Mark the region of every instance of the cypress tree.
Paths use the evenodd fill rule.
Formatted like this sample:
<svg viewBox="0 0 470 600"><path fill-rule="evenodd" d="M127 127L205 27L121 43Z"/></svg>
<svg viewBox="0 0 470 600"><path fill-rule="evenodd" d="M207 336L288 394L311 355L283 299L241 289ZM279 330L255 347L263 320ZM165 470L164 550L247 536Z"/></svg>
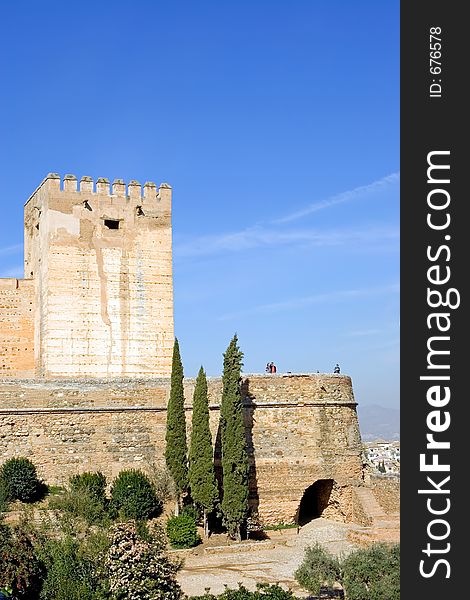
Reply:
<svg viewBox="0 0 470 600"><path fill-rule="evenodd" d="M221 428L223 483L223 499L221 505L223 516L223 522L232 538L241 539L241 526L245 520L248 509L248 481L249 467L246 446L243 412L240 390L240 381L243 353L239 350L237 335L235 334L224 355L223 388L221 406Z"/></svg>
<svg viewBox="0 0 470 600"><path fill-rule="evenodd" d="M207 517L215 508L218 498L218 490L213 461L212 437L209 427L209 415L207 381L205 373L201 366L196 381L193 400L192 425L191 438L189 456L189 480L192 498L197 505L202 508L204 517L204 535L208 538L208 521Z"/></svg>
<svg viewBox="0 0 470 600"><path fill-rule="evenodd" d="M178 513L181 494L187 490L188 484L187 450L183 384L183 368L180 355L178 340L175 339L173 351L170 396L167 409L166 443L165 454L166 464L174 480L178 496L176 511Z"/></svg>

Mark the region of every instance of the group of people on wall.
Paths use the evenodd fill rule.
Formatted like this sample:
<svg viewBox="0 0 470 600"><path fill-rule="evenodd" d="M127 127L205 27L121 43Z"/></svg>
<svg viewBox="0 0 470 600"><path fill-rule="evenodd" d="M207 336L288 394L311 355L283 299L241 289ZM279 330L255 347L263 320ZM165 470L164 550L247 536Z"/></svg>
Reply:
<svg viewBox="0 0 470 600"><path fill-rule="evenodd" d="M265 371L268 373L273 374L277 372L277 368L275 364L271 361L266 364ZM336 363L336 364L333 371L334 374L340 374L340 367L338 363ZM317 373L319 372L318 370Z"/></svg>

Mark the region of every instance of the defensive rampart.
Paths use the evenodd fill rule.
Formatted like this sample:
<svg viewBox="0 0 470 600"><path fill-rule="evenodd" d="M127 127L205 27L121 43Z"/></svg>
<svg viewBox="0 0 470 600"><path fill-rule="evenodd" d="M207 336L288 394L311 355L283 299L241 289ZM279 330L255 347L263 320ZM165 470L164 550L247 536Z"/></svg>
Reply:
<svg viewBox="0 0 470 600"><path fill-rule="evenodd" d="M242 386L247 445L251 461L250 482L250 504L258 510L261 520L266 523L292 522L298 518L304 496L316 505L312 509L340 520L352 520L352 487L360 484L362 475L361 444L351 380L346 376L324 374L244 375ZM25 380L5 379L0 381L0 461L16 455L27 456L35 462L42 477L50 484L63 484L71 474L87 470L101 470L111 479L123 468L136 467L147 469L151 463L163 464L169 379L153 378L136 380ZM220 438L218 434L221 378L209 378L210 419L215 449L216 466L220 461ZM188 378L185 382L188 434L190 433L191 407L194 380Z"/></svg>

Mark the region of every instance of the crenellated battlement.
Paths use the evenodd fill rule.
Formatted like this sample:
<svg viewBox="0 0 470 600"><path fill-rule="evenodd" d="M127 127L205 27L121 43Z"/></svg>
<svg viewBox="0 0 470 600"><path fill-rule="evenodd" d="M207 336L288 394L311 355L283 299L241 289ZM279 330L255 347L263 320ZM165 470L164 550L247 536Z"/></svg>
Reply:
<svg viewBox="0 0 470 600"><path fill-rule="evenodd" d="M126 184L123 179L116 179L111 183L108 178L101 177L94 181L92 177L88 176L82 176L79 180L75 174L67 174L62 177L57 173L49 173L28 200L26 204L34 197L41 188L47 186L48 190L55 193L60 192L75 194L81 194L103 196L108 196L111 198L121 198L126 201L134 204L156 202L164 200L168 202L171 198L171 186L167 183L161 183L158 187L153 181L146 181L142 187L140 182L136 180L131 180Z"/></svg>

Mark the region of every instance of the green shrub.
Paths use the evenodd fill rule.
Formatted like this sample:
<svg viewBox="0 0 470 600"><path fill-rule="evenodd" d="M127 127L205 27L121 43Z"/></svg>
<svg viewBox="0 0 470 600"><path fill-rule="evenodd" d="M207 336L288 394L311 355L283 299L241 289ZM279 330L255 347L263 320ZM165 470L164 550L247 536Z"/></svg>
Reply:
<svg viewBox="0 0 470 600"><path fill-rule="evenodd" d="M64 515L68 515L74 518L81 518L91 525L105 525L109 524L110 518L105 504L106 498L102 501L91 495L86 489L80 488L74 490L66 490L63 494L50 497L48 505L49 509L60 511Z"/></svg>
<svg viewBox="0 0 470 600"><path fill-rule="evenodd" d="M106 577L102 577L99 571L101 564L101 559L109 546L109 541L104 533L89 534L81 540L70 534L65 534L59 539L48 539L42 546L40 551L47 569L47 573L42 588L40 598L46 600L96 600L106 597L107 583Z"/></svg>
<svg viewBox="0 0 470 600"><path fill-rule="evenodd" d="M5 487L8 499L13 500L20 500L24 502L33 502L41 498L44 493L44 486L37 476L36 468L32 462L26 458L11 458L4 463L0 469L0 479Z"/></svg>
<svg viewBox="0 0 470 600"><path fill-rule="evenodd" d="M114 515L120 514L124 519L133 519L140 520L147 519L160 513L162 507L149 480L145 474L138 470L131 469L121 471L112 484L111 493L111 509Z"/></svg>
<svg viewBox="0 0 470 600"><path fill-rule="evenodd" d="M84 473L75 475L71 477L69 481L71 490L75 492L78 491L84 491L91 497L104 504L106 500L105 489L106 491L106 478L102 472L86 472Z"/></svg>
<svg viewBox="0 0 470 600"><path fill-rule="evenodd" d="M183 507L180 514L184 514L189 516L197 523L201 517L201 513L195 505L191 504L188 504L184 506Z"/></svg>
<svg viewBox="0 0 470 600"><path fill-rule="evenodd" d="M8 490L6 484L3 479L0 478L0 519L2 518L2 514L6 512L7 512L8 508L9 498Z"/></svg>
<svg viewBox="0 0 470 600"><path fill-rule="evenodd" d="M400 545L389 546L382 544L375 544L368 548L357 550L349 555L342 563L343 577L343 583L348 600L362 600L366 598L370 600L400 600Z"/></svg>
<svg viewBox="0 0 470 600"><path fill-rule="evenodd" d="M171 545L175 548L189 548L198 544L200 540L197 531L196 523L194 517L187 513L182 512L180 515L170 518L167 522L167 534Z"/></svg>
<svg viewBox="0 0 470 600"><path fill-rule="evenodd" d="M88 524L97 524L106 525L110 519L107 510L108 502L105 495L106 479L104 475L99 473L85 473L73 476L69 481L70 489L65 491L61 494L49 499L49 508L61 511L73 517L83 518Z"/></svg>
<svg viewBox="0 0 470 600"><path fill-rule="evenodd" d="M322 585L326 584L331 587L335 581L339 581L341 576L340 566L338 561L317 543L315 546L307 548L305 554L304 559L299 568L295 571L294 576L299 584L313 594L318 594Z"/></svg>

